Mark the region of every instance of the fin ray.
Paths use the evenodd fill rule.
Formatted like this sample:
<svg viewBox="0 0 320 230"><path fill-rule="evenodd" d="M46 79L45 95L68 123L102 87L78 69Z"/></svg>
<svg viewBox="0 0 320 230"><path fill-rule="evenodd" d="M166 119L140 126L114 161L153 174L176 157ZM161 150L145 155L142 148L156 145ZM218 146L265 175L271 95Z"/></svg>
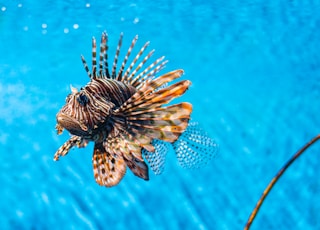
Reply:
<svg viewBox="0 0 320 230"><path fill-rule="evenodd" d="M110 187L118 184L123 177L126 171L126 165L124 160L122 156L118 154L112 153L108 153L103 146L102 143L95 143L93 157L92 159L93 163L93 167L94 175L96 182L100 185Z"/></svg>
<svg viewBox="0 0 320 230"><path fill-rule="evenodd" d="M185 132L181 135L177 141L173 143L173 147L175 151L180 165L185 168L199 168L203 166L209 162L217 153L219 148L216 142L207 135L207 133L202 130L198 123L194 122L190 122Z"/></svg>

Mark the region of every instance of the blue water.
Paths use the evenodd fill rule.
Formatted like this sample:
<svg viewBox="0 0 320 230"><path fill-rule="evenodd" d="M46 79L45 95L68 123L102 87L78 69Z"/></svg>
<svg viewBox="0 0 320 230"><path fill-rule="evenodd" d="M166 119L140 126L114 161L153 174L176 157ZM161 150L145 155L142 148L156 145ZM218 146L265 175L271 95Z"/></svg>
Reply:
<svg viewBox="0 0 320 230"><path fill-rule="evenodd" d="M134 1L25 1L2 1L0 5L0 183L0 219L1 229L242 229L249 215L265 186L285 161L309 140L320 132L319 108L320 72L320 1L268 1L260 0L235 1ZM55 115L64 102L70 86L79 87L85 85L88 80L80 59L80 53L90 60L92 35L98 38L105 29L109 33L110 54L114 53L119 35L124 32L124 47L129 45L134 35L139 34L139 46L150 40L158 58L164 54L169 61L166 71L181 68L185 70L184 78L192 81L192 86L182 100L194 103L193 119L199 121L221 147L216 158L205 167L197 170L186 170L179 166L173 152L169 154L163 175L157 176L150 173L150 181L146 182L136 177L129 171L118 186L111 188L101 187L94 182L91 161L93 144L86 148L73 150L58 162L53 161L53 154L68 137L67 133L57 137L55 130ZM320 229L320 179L320 143L308 150L286 173L276 185L266 200L251 229Z"/></svg>

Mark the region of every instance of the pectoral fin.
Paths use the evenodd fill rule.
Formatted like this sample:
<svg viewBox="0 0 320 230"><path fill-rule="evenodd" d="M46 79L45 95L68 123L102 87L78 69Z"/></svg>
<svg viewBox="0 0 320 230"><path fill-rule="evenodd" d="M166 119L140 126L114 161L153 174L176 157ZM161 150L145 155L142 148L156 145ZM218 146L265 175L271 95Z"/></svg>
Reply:
<svg viewBox="0 0 320 230"><path fill-rule="evenodd" d="M94 151L93 156L93 165L94 175L96 182L100 185L110 187L118 184L123 177L126 171L126 164L122 156L117 154L112 153L108 153L103 146L102 143L95 143Z"/></svg>

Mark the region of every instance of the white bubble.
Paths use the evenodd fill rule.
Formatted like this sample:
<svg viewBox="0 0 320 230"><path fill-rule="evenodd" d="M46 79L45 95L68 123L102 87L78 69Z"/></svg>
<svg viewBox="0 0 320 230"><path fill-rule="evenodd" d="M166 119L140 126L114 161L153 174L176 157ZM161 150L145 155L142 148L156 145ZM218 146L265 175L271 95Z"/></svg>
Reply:
<svg viewBox="0 0 320 230"><path fill-rule="evenodd" d="M1 11L4 11L2 12L6 11L6 7L4 5L2 8L1 6Z"/></svg>
<svg viewBox="0 0 320 230"><path fill-rule="evenodd" d="M90 7L90 3L86 3L85 7L86 6L88 9Z"/></svg>
<svg viewBox="0 0 320 230"><path fill-rule="evenodd" d="M22 3L20 3L17 5L20 9L22 7Z"/></svg>
<svg viewBox="0 0 320 230"><path fill-rule="evenodd" d="M74 29L78 29L79 27L79 25L78 24L74 24L73 27Z"/></svg>
<svg viewBox="0 0 320 230"><path fill-rule="evenodd" d="M65 34L69 33L69 29L67 28L65 28L64 31L64 33L67 33Z"/></svg>
<svg viewBox="0 0 320 230"><path fill-rule="evenodd" d="M42 26L43 29L46 29L47 28L47 24L43 23Z"/></svg>
<svg viewBox="0 0 320 230"><path fill-rule="evenodd" d="M24 215L24 213L20 210L16 210L16 215L19 217L23 217Z"/></svg>
<svg viewBox="0 0 320 230"><path fill-rule="evenodd" d="M139 18L135 17L137 18L134 18L133 23L136 24L139 22Z"/></svg>

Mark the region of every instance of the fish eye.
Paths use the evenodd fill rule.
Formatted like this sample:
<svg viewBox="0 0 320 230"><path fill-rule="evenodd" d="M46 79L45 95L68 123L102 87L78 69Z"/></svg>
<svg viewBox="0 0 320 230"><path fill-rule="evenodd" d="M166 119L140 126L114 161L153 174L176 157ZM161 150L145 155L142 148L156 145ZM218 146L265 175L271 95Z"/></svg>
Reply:
<svg viewBox="0 0 320 230"><path fill-rule="evenodd" d="M89 101L88 97L84 94L80 94L77 98L77 102L78 101L80 105L85 106Z"/></svg>

